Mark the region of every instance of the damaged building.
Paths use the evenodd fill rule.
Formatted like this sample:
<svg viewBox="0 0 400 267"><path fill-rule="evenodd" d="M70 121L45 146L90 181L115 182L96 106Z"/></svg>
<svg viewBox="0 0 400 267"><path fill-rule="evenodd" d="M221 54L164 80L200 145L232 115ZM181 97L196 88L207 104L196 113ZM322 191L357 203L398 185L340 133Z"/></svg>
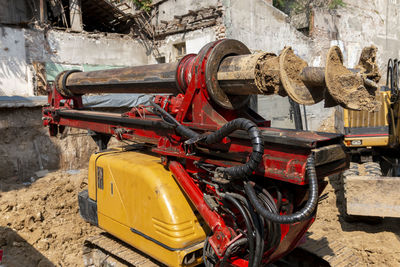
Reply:
<svg viewBox="0 0 400 267"><path fill-rule="evenodd" d="M52 84L57 74L63 70L76 69L84 71L173 62L190 53L197 53L206 44L212 41L225 38L237 39L245 44L254 52L261 50L278 54L286 46L292 46L296 54L316 66L323 66L328 48L332 45L338 45L344 52L344 62L347 67L355 67L364 44L372 43L378 46L379 59L398 57L398 22L393 15L400 10L399 4L389 1L376 0L367 8L361 8L365 0L347 1L345 6L329 7L323 4L305 7L296 13L277 8L273 1L265 0L242 1L238 0L154 0L143 6L135 6L135 1L97 0L29 0L8 1L0 0L0 131L4 137L0 143L0 169L7 169L1 176L27 179L39 170L60 168L71 169L83 167L95 145L83 132L71 132L71 134L80 134L79 138L69 138L68 133L60 140L50 138L40 120L41 106L47 102L46 91ZM272 126L294 128L295 124L288 99L277 96L259 96L255 104L259 113L272 122ZM323 108L324 102L314 106L301 108L304 129L317 130L326 119L330 119L340 110ZM383 23L387 19L394 26L389 28ZM362 23L354 19L355 15L364 18ZM385 69L386 62L378 62L381 69ZM102 106L111 109L116 107Z"/></svg>

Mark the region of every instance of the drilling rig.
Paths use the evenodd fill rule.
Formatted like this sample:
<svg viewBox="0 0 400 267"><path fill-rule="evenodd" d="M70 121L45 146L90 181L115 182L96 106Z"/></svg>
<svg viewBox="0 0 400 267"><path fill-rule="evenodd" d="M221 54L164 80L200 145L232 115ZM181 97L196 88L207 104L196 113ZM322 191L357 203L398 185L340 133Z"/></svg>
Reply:
<svg viewBox="0 0 400 267"><path fill-rule="evenodd" d="M206 266L261 266L278 260L297 246L315 219L319 196L326 185L323 177L348 169L348 158L344 151L342 135L335 134L272 128L268 122L249 107L250 96L259 94L288 96L299 104L311 105L323 100L330 105L339 105L353 109L372 109L375 96L370 93L371 81L346 69L342 64L340 48L329 50L326 69L310 67L287 46L279 56L271 53L252 54L244 44L235 40L226 39L208 43L198 53L185 55L179 62L87 72L73 70L60 73L48 95L48 105L43 108L43 120L52 137L63 132L65 127L74 127L89 130L100 151L91 156L88 175L88 189L80 193L78 197L81 217L108 233L90 238L85 242L86 266L97 265L95 254L100 253L125 265L142 266L160 265L175 266L194 266L202 263ZM97 93L141 93L154 95L149 104L137 106L122 114L86 110L82 103L82 95ZM106 149L111 136L122 141L135 141L134 145L116 149ZM357 94L360 105L350 101Z"/></svg>

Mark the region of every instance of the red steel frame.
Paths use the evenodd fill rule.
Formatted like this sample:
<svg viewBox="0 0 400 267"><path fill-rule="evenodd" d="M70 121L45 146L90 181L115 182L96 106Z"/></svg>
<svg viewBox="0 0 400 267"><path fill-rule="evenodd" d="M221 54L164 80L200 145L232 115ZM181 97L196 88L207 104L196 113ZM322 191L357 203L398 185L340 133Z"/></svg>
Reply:
<svg viewBox="0 0 400 267"><path fill-rule="evenodd" d="M186 145L181 138L172 128L152 126L133 126L137 122L152 122L162 124L166 124L146 106L137 107L121 116L108 113L80 110L83 108L81 96L69 98L62 96L54 86L49 92L48 100L49 105L43 109L43 117L44 125L50 127L50 133L53 137L67 126L91 130L97 133L113 135L122 140L141 140L154 145L153 151L160 155L173 174L177 181L198 210L213 232L210 238L210 244L218 256L222 257L226 249L235 239L235 232L226 225L222 217L208 207L203 198L203 192L189 175L199 171L192 162L201 161L219 166L230 166L241 164L248 159L249 153L253 150L249 140L238 137L226 137L221 143L215 145L226 158L210 158L191 153L191 147ZM227 122L240 116L237 110L227 110L216 105L211 99L206 86L206 62L213 48L221 41L217 41L203 48L198 55L191 54L184 57L180 62L177 69L177 84L182 93L175 96L155 96L154 101L172 115L182 124L202 133L216 130ZM293 148L280 145L266 143L263 160L258 169L254 174L302 186L306 185L305 172L306 159L311 152L312 147ZM282 234L281 239L285 244L263 259L265 263L277 259L295 247L314 220L314 217L294 225L281 225ZM279 134L282 130L269 128L270 122L256 118L248 117L259 124L262 130ZM322 141L330 140L325 136L303 132L295 136ZM238 258L232 258L230 263L237 266L247 266L247 260ZM336 168L326 171L324 175L336 172L346 166L337 166ZM176 159L185 159L186 163L185 168L180 162ZM201 147L207 153L213 153L206 147ZM120 122L121 117L128 122ZM87 116L83 119L75 116Z"/></svg>

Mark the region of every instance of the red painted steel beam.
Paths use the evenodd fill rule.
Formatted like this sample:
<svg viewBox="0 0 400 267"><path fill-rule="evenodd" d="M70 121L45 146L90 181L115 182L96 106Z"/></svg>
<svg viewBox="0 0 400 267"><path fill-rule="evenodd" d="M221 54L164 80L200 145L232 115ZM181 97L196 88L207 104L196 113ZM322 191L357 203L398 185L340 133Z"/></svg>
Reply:
<svg viewBox="0 0 400 267"><path fill-rule="evenodd" d="M181 164L175 161L171 161L169 164L169 168L178 183L192 202L214 234L209 238L209 242L211 246L219 257L222 257L224 254L231 241L232 235L234 231L226 226L224 220L215 212L211 210L204 200L203 193L194 182L193 180L186 171Z"/></svg>
<svg viewBox="0 0 400 267"><path fill-rule="evenodd" d="M206 203L203 198L203 193L197 186L181 164L175 161L171 161L169 164L169 168L173 174L175 178L178 183L182 188L195 206L196 208L205 220L208 225L212 231L215 231L217 227L226 227L225 223L219 215L215 212L210 209Z"/></svg>

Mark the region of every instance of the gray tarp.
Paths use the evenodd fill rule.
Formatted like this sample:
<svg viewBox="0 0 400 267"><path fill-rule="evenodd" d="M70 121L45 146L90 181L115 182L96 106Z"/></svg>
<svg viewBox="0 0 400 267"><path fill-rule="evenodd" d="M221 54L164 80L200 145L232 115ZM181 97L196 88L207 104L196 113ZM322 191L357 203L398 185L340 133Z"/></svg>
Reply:
<svg viewBox="0 0 400 267"><path fill-rule="evenodd" d="M148 104L151 97L151 95L135 94L109 94L105 95L101 95L83 96L82 98L84 106L90 108L101 108L124 107L133 107L142 104ZM47 102L47 96L21 97L23 96L0 96L0 108L10 108L31 107L35 107L44 106Z"/></svg>

